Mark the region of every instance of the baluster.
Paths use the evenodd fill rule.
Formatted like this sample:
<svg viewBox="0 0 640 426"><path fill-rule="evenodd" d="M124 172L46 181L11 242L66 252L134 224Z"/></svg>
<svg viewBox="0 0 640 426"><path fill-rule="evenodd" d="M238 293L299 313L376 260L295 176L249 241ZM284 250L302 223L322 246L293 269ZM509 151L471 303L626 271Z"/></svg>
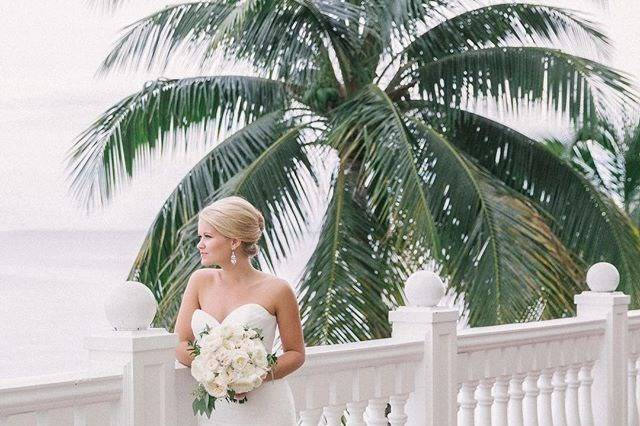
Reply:
<svg viewBox="0 0 640 426"><path fill-rule="evenodd" d="M495 426L508 426L507 417L507 413L509 397L508 391L509 383L509 376L502 376L497 378L494 387L494 392L493 396L494 400L493 411L492 416Z"/></svg>
<svg viewBox="0 0 640 426"><path fill-rule="evenodd" d="M538 426L537 405L537 397L540 393L537 384L539 374L536 370L528 373L525 379L524 384L523 418L525 426Z"/></svg>
<svg viewBox="0 0 640 426"><path fill-rule="evenodd" d="M461 395L461 402L460 400L461 411L460 415L461 421L461 426L474 426L474 416L475 408L477 403L474 396L476 387L478 383L477 381L467 381L462 384Z"/></svg>
<svg viewBox="0 0 640 426"><path fill-rule="evenodd" d="M631 354L628 360L628 402L627 406L628 412L628 426L638 426L638 408L636 394L636 384L637 366L636 368L637 355Z"/></svg>
<svg viewBox="0 0 640 426"><path fill-rule="evenodd" d="M357 401L355 402L349 402L346 404L348 413L347 420L347 426L365 426L364 417L364 413L367 406L367 401Z"/></svg>
<svg viewBox="0 0 640 426"><path fill-rule="evenodd" d="M345 405L333 405L324 407L323 412L326 422L326 426L341 426L341 418L343 414L345 409Z"/></svg>
<svg viewBox="0 0 640 426"><path fill-rule="evenodd" d="M567 426L565 411L565 403L566 393L565 393L567 386L565 382L565 377L566 367L558 367L553 375L552 382L553 389L552 400L553 426Z"/></svg>
<svg viewBox="0 0 640 426"><path fill-rule="evenodd" d="M323 413L323 408L316 408L318 409L305 410L300 413L300 418L302 422L301 425L304 426L318 426Z"/></svg>
<svg viewBox="0 0 640 426"><path fill-rule="evenodd" d="M387 426L387 420L385 412L387 404L387 399L378 398L380 399L370 399L367 407L365 413L365 421L368 426Z"/></svg>
<svg viewBox="0 0 640 426"><path fill-rule="evenodd" d="M494 379L489 378L480 380L477 389L477 403L478 401L477 419L476 423L481 426L491 426L491 409L493 403L492 390Z"/></svg>
<svg viewBox="0 0 640 426"><path fill-rule="evenodd" d="M409 396L408 392L404 394L392 395L390 398L390 402L391 410L388 419L391 426L404 426L408 420L408 416L405 412L405 406Z"/></svg>
<svg viewBox="0 0 640 426"><path fill-rule="evenodd" d="M579 379L580 385L578 391L579 400L580 422L581 426L594 426L591 399L591 386L593 382L593 379L591 375L591 370L594 363L592 362L584 362L579 371Z"/></svg>
<svg viewBox="0 0 640 426"><path fill-rule="evenodd" d="M524 422L523 417L523 400L524 396L523 387L523 382L526 376L520 374L512 375L509 385L508 421L509 426L523 426Z"/></svg>
<svg viewBox="0 0 640 426"><path fill-rule="evenodd" d="M540 376L539 385L538 410L539 426L553 426L552 409L552 402L551 398L553 390L552 381L553 369L543 369Z"/></svg>
<svg viewBox="0 0 640 426"><path fill-rule="evenodd" d="M36 419L36 426L48 426L49 422L48 415L48 411L38 411L35 413Z"/></svg>
<svg viewBox="0 0 640 426"><path fill-rule="evenodd" d="M567 385L565 410L566 414L567 426L580 426L579 402L578 395L578 391L580 383L578 377L579 367L576 365L572 365L568 367L566 375L566 383Z"/></svg>
<svg viewBox="0 0 640 426"><path fill-rule="evenodd" d="M73 410L73 414L74 418L73 423L74 426L86 426L86 420L87 422L86 416L86 407L85 405L81 405L79 406L74 406Z"/></svg>

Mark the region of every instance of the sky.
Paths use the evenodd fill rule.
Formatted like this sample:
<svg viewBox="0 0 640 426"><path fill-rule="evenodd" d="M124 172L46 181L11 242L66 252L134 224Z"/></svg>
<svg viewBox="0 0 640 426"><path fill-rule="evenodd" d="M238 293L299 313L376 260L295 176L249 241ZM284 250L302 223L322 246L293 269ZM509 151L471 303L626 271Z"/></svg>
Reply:
<svg viewBox="0 0 640 426"><path fill-rule="evenodd" d="M137 174L131 183L124 187L105 208L86 214L69 194L64 159L76 136L112 104L141 88L145 81L154 79L157 75L141 73L119 73L103 78L94 77L95 72L124 26L165 6L167 1L147 0L131 1L112 15L91 7L86 0L29 0L21 2L0 1L0 149L0 230L65 229L143 229L148 227L166 198L181 178L205 153L205 148L201 146L184 153L158 159ZM613 0L606 11L599 10L596 17L614 40L616 50L613 57L613 65L640 77L640 31L640 3L635 0ZM561 3L576 9L584 8L584 0L568 0ZM162 74L167 77L185 76L186 70L174 69Z"/></svg>

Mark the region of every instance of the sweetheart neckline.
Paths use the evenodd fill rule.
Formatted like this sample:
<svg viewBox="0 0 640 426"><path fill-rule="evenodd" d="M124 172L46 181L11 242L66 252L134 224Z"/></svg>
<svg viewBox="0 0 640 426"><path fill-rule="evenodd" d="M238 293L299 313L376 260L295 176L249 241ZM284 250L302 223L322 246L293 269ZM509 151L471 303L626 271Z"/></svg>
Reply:
<svg viewBox="0 0 640 426"><path fill-rule="evenodd" d="M238 306L231 310L225 317L222 321L217 320L217 318L211 314L199 308L195 309L204 313L210 317L214 320L220 325L224 323L232 314L240 308L242 307L254 305L259 307L260 308L270 316L274 318L278 318L270 312L262 305L258 303L246 303Z"/></svg>

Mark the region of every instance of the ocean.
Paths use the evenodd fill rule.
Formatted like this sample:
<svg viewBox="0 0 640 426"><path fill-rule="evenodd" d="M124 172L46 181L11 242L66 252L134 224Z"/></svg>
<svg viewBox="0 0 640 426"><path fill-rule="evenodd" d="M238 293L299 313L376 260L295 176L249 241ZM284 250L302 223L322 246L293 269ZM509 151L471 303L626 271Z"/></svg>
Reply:
<svg viewBox="0 0 640 426"><path fill-rule="evenodd" d="M147 231L60 231L44 230L0 232L0 379L52 374L75 371L86 366L87 352L83 347L83 338L94 332L110 328L104 313L104 304L114 285L125 280L131 265ZM276 274L294 284L315 245L314 237L302 242L290 260L276 267Z"/></svg>

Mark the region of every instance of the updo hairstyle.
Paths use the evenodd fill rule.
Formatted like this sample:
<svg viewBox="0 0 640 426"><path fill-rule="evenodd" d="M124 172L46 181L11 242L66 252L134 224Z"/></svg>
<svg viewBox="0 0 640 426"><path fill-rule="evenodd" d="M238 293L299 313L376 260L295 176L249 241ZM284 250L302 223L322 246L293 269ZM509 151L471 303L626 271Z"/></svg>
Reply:
<svg viewBox="0 0 640 426"><path fill-rule="evenodd" d="M229 196L218 200L212 203L201 210L198 217L212 226L221 234L226 237L239 239L241 242L240 248L244 254L250 257L257 255L259 248L258 243L264 229L264 218L260 211L245 199L239 196Z"/></svg>

